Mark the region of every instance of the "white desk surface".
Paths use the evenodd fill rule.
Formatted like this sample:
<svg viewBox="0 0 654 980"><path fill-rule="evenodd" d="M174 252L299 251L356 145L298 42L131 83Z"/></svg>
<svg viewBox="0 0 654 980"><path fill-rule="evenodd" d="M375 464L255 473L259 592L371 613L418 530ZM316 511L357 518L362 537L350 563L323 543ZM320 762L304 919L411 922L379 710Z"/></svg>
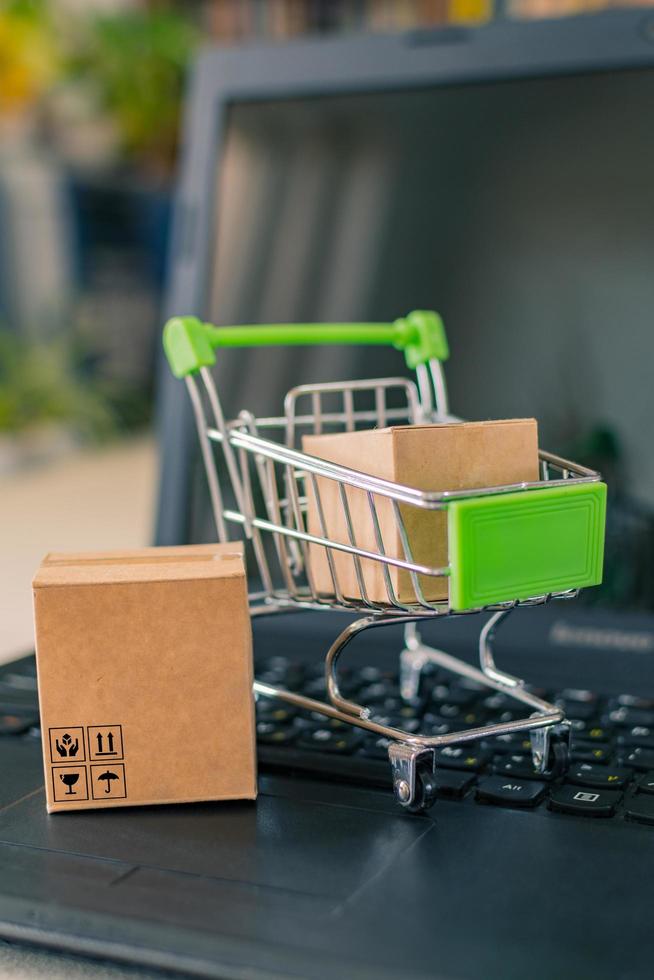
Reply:
<svg viewBox="0 0 654 980"><path fill-rule="evenodd" d="M154 527L157 469L155 444L151 435L65 455L54 462L0 477L0 629L0 663L6 662L33 648L31 580L42 557L49 551L78 551L138 547L150 544Z"/></svg>

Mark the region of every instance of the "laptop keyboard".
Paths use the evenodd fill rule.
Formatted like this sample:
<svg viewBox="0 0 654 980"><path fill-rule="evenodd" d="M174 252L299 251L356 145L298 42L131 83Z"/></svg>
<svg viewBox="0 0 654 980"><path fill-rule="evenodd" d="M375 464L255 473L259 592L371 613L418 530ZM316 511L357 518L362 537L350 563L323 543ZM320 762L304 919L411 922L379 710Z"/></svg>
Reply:
<svg viewBox="0 0 654 980"><path fill-rule="evenodd" d="M563 706L572 726L571 761L566 777L549 780L534 771L529 736L513 734L445 747L436 751L436 778L439 797L491 805L530 809L545 808L557 813L585 817L620 818L654 825L654 702L627 695L609 698L586 690L534 691L537 695ZM387 740L317 714L308 713L272 699L260 698L257 703L257 734L260 765L392 791ZM418 697L408 703L401 698L397 674L370 666L339 670L341 693L372 709L374 719L387 725L426 734L445 734L499 721L509 721L524 716L524 709L510 698L436 668L424 672ZM322 700L327 695L321 665L307 665L278 656L257 662L257 678Z"/></svg>
<svg viewBox="0 0 654 980"><path fill-rule="evenodd" d="M570 769L564 778L547 779L533 770L529 738L517 733L446 747L436 752L438 796L445 799L534 810L546 808L556 813L587 818L612 818L654 825L654 702L629 695L607 697L586 690L535 691L535 693L564 707L573 729ZM317 714L305 712L273 699L260 698L257 703L257 734L259 763L262 769L280 770L392 792L387 740ZM443 734L519 717L519 707L506 696L480 687L476 683L436 669L425 670L418 697L407 702L400 695L397 674L371 666L340 669L342 694L372 708L374 718L389 726L430 734ZM35 664L32 656L0 668L0 739L40 739ZM321 665L308 665L277 656L256 661L258 679L321 699L326 695Z"/></svg>

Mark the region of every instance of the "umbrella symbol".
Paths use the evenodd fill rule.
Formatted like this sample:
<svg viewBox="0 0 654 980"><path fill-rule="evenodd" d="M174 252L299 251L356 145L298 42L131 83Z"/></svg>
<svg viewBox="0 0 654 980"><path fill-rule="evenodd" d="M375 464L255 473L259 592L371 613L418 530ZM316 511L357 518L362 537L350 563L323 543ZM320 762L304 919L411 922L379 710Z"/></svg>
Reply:
<svg viewBox="0 0 654 980"><path fill-rule="evenodd" d="M107 794L111 793L111 783L114 781L119 779L119 776L115 773L108 770L98 776L98 780L102 780L106 782L106 786L105 793Z"/></svg>

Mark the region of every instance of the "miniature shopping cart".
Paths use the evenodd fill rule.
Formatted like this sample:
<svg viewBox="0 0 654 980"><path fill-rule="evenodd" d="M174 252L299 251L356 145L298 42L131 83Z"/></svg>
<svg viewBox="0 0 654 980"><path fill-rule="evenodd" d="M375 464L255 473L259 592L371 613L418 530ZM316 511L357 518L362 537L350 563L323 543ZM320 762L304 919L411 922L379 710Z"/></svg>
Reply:
<svg viewBox="0 0 654 980"><path fill-rule="evenodd" d="M536 696L522 681L496 668L491 647L496 627L515 607L571 598L583 587L601 582L607 489L596 472L540 450L540 481L470 490L424 492L363 473L301 452L302 435L406 424L458 421L449 415L442 363L449 355L443 324L435 312L417 311L393 323L286 325L217 328L192 317L175 317L165 325L164 346L173 373L186 382L193 407L219 540L228 541L230 527L251 543L261 588L249 595L251 616L290 611L324 609L363 614L340 633L326 655L325 672L329 704L255 680L255 693L356 726L387 739L395 799L410 812L428 808L436 799L435 749L493 736L529 731L535 770L541 774L563 772L568 764L569 727L562 709ZM345 698L339 687L337 663L345 647L362 631L399 623L405 626L405 647L400 657L401 693L407 699L417 694L421 671L429 662L511 697L528 708L526 717L446 734L417 734L393 728L376 719L371 709ZM403 352L416 381L404 377L298 386L287 393L282 417L256 418L245 410L233 421L226 422L211 371L217 348L324 344L391 345ZM491 611L479 637L480 670L423 643L415 624L438 616L467 614ZM448 565L434 568L415 559L407 529L409 513L414 509L447 512ZM353 491L364 497L377 544L374 549L360 547L350 502ZM362 563L379 563L385 588L384 600L369 595ZM321 499L328 484L336 485L341 534L335 533ZM341 583L342 555L349 556L358 586L356 598L346 593ZM328 561L330 589L318 591L312 566L318 552ZM431 578L447 578L447 598L430 602L423 584ZM391 569L404 569L412 588L411 600L399 599ZM390 509L396 535L384 538L379 513ZM310 504L319 524L309 522Z"/></svg>

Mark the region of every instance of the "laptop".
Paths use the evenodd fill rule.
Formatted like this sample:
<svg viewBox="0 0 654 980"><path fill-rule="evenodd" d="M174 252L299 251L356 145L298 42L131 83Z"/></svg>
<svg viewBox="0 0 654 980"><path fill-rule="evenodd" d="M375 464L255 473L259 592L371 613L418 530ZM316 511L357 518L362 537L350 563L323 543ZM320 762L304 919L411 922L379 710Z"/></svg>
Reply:
<svg viewBox="0 0 654 980"><path fill-rule="evenodd" d="M426 813L406 814L392 796L389 764L373 739L262 699L259 706L259 801L47 815L45 811L34 662L30 654L0 670L0 938L198 976L234 977L643 978L651 976L651 915L654 850L654 623L651 583L654 458L650 439L653 283L651 273L654 137L648 124L654 92L654 20L645 11L624 11L561 22L521 23L205 52L197 65L186 114L184 159L173 242L168 313L192 313L219 324L288 321L389 320L417 307L439 309L448 327L452 352L448 373L452 409L466 418L539 417L542 445L602 470L611 485L604 584L574 601L515 611L497 636L497 663L564 707L573 729L570 770L549 781L532 772L523 740L481 740L463 754L439 756L437 803ZM397 658L403 634L390 628L360 639L344 664L343 684L351 695L412 724L463 726L508 716L509 706L478 687L427 671L410 704L398 692ZM274 415L292 384L401 374L397 352L224 352L214 372L227 411ZM163 544L216 539L186 389L162 367L159 388L161 475L156 541ZM257 676L318 697L325 693L321 660L348 617L336 611L274 617L254 623ZM422 627L424 641L474 663L483 615L448 618ZM527 787L519 806L503 785Z"/></svg>

